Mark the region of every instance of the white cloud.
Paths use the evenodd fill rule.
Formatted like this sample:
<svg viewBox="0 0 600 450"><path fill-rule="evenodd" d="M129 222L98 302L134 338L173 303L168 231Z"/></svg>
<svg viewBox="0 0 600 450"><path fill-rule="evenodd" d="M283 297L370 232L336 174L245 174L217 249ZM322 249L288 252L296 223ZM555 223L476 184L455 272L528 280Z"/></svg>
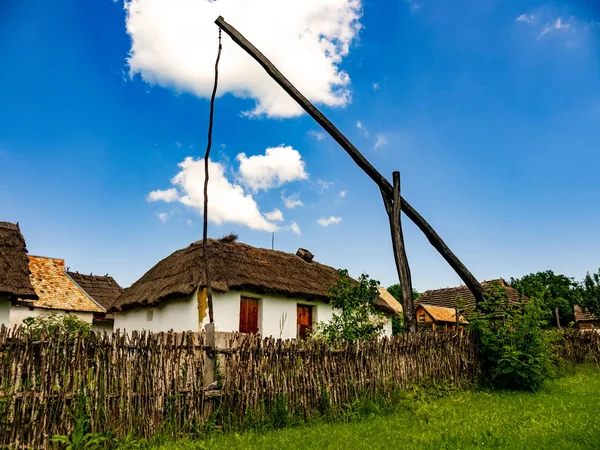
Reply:
<svg viewBox="0 0 600 450"><path fill-rule="evenodd" d="M326 137L326 133L322 131L313 130L309 130L308 133L311 136L318 140L324 140Z"/></svg>
<svg viewBox="0 0 600 450"><path fill-rule="evenodd" d="M360 120L358 122L357 120L356 126L362 136L368 137L369 134L367 129L364 126Z"/></svg>
<svg viewBox="0 0 600 450"><path fill-rule="evenodd" d="M540 37L545 35L555 30L566 30L571 29L571 24L567 23L564 23L561 17L558 17L555 21L545 26L540 33Z"/></svg>
<svg viewBox="0 0 600 450"><path fill-rule="evenodd" d="M293 209L298 206L303 206L303 202L299 199L299 194L293 194L287 197L282 193L281 197L284 203L285 207L289 209Z"/></svg>
<svg viewBox="0 0 600 450"><path fill-rule="evenodd" d="M294 85L313 102L333 107L346 105L350 102L349 75L339 67L360 30L361 0L255 0L251 2L240 0L199 1L187 0L125 0L126 29L132 41L128 59L130 77L138 74L148 83L190 92L200 97L209 97L213 86L214 64L217 48L217 28L213 20L221 15L269 58ZM249 114L276 117L290 117L300 115L303 110L264 72L265 71L223 32L223 51L219 74L219 95L230 93L241 98L253 98L257 105Z"/></svg>
<svg viewBox="0 0 600 450"><path fill-rule="evenodd" d="M316 184L319 189L321 194L327 189L331 186L335 184L335 182L325 180L321 179L316 180Z"/></svg>
<svg viewBox="0 0 600 450"><path fill-rule="evenodd" d="M338 224L342 221L341 217L330 216L329 218L323 217L322 217L316 222L320 225L326 227L332 224Z"/></svg>
<svg viewBox="0 0 600 450"><path fill-rule="evenodd" d="M262 215L256 202L250 194L246 194L241 186L229 182L225 175L225 167L219 163L209 160L209 221L218 224L225 222L242 224L252 229L271 231L275 231L279 228ZM175 198L181 203L195 210L201 215L203 211L204 189L204 160L188 157L179 164L180 170L171 181L175 187L167 191L175 190L177 194ZM169 201L163 198L157 198L157 200ZM168 192L166 191L152 191L156 192Z"/></svg>
<svg viewBox="0 0 600 450"><path fill-rule="evenodd" d="M166 222L166 221L168 217L168 213L163 212L158 214L158 217L161 222Z"/></svg>
<svg viewBox="0 0 600 450"><path fill-rule="evenodd" d="M516 21L530 23L532 23L534 19L534 16L530 14L531 15L524 14L522 14L516 18Z"/></svg>
<svg viewBox="0 0 600 450"><path fill-rule="evenodd" d="M176 144L176 145L179 149L182 145L181 142L177 141Z"/></svg>
<svg viewBox="0 0 600 450"><path fill-rule="evenodd" d="M372 83L372 87L374 91L376 91L380 88L380 84L376 82L374 83Z"/></svg>
<svg viewBox="0 0 600 450"><path fill-rule="evenodd" d="M343 190L344 191L340 191L339 194L340 199L342 199L346 197L347 193L347 191Z"/></svg>
<svg viewBox="0 0 600 450"><path fill-rule="evenodd" d="M168 203L174 202L174 201L178 200L179 196L178 192L176 188L172 188L165 190L156 190L149 193L146 198L148 202L160 201L164 201Z"/></svg>
<svg viewBox="0 0 600 450"><path fill-rule="evenodd" d="M240 170L241 182L250 188L254 191L270 189L291 181L307 179L308 175L305 170L305 164L302 160L299 152L290 146L282 146L274 148L267 148L264 155L256 155L248 157L243 153L238 154L236 158L240 164Z"/></svg>
<svg viewBox="0 0 600 450"><path fill-rule="evenodd" d="M382 134L378 134L376 140L374 147L376 149L380 147L388 144L388 141L386 136Z"/></svg>
<svg viewBox="0 0 600 450"><path fill-rule="evenodd" d="M192 220L188 219L186 222L187 225L190 226L193 224Z"/></svg>
<svg viewBox="0 0 600 450"><path fill-rule="evenodd" d="M284 219L283 214L280 209L275 208L274 210L268 213L263 214L268 220L275 221L283 221Z"/></svg>
<svg viewBox="0 0 600 450"><path fill-rule="evenodd" d="M297 235L301 235L301 231L300 228L296 222L292 222L290 225L291 230Z"/></svg>

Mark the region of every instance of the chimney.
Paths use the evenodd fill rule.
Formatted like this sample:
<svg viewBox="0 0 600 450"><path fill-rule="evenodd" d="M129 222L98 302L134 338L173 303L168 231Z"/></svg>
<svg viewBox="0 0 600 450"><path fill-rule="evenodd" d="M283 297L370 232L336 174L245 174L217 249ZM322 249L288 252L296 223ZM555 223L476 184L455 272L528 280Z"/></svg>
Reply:
<svg viewBox="0 0 600 450"><path fill-rule="evenodd" d="M300 247L296 253L297 257L298 256L307 262L311 262L313 260L314 256L311 252L305 249L301 248Z"/></svg>

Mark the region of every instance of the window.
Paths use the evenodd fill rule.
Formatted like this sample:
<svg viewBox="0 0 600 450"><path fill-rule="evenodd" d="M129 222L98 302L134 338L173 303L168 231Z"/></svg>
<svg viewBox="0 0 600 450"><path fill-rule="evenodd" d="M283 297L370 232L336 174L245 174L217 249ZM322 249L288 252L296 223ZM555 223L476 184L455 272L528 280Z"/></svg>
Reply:
<svg viewBox="0 0 600 450"><path fill-rule="evenodd" d="M426 317L424 313L419 313L418 316L418 321L420 322L424 322L426 321Z"/></svg>
<svg viewBox="0 0 600 450"><path fill-rule="evenodd" d="M312 322L313 324L312 315L312 306L297 304L297 337L300 339L306 339L312 329Z"/></svg>
<svg viewBox="0 0 600 450"><path fill-rule="evenodd" d="M239 332L243 333L256 334L258 333L258 313L259 299L244 297L242 295L240 303L240 309Z"/></svg>
<svg viewBox="0 0 600 450"><path fill-rule="evenodd" d="M147 322L151 322L153 319L153 309L147 309L146 312L146 320Z"/></svg>

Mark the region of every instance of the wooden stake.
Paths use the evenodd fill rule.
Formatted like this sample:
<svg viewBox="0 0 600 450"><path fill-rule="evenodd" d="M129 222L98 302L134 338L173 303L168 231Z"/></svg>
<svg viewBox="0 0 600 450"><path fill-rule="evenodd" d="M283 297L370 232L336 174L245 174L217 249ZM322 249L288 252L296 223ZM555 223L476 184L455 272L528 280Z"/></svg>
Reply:
<svg viewBox="0 0 600 450"><path fill-rule="evenodd" d="M558 329L561 329L560 319L559 312L559 308L557 307L555 307L555 316Z"/></svg>
<svg viewBox="0 0 600 450"><path fill-rule="evenodd" d="M320 124L323 128L349 155L355 162L377 185L387 199L391 200L393 196L392 186L356 148L315 106L292 85L270 61L232 26L225 21L220 15L215 22L235 42L259 63L271 77L315 120ZM484 300L482 286L452 251L448 247L437 233L425 220L405 199L401 198L400 208L415 224L425 235L429 241L456 272L473 294L477 303Z"/></svg>
<svg viewBox="0 0 600 450"><path fill-rule="evenodd" d="M401 286L403 314L404 314L405 327L411 332L417 332L417 323L415 315L414 301L412 295L412 285L410 269L407 258L405 248L401 223L400 204L400 172L394 171L392 175L393 181L393 195L391 203L382 191L382 195L387 214L388 214L395 261Z"/></svg>

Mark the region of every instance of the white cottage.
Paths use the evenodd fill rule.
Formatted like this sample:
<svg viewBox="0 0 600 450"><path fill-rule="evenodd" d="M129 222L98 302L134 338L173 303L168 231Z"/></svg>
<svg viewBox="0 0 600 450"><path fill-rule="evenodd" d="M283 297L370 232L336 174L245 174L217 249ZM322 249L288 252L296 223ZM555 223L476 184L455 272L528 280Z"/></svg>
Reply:
<svg viewBox="0 0 600 450"><path fill-rule="evenodd" d="M26 247L25 240L20 230L19 225L7 222L0 222L0 325L9 326L12 302L18 299L37 300L38 298L30 279L30 272Z"/></svg>
<svg viewBox="0 0 600 450"><path fill-rule="evenodd" d="M339 281L337 269L313 261L310 252L300 249L297 254L257 248L236 241L234 236L217 240L211 239L207 242L212 280L214 319L217 331L253 333L285 339L303 337L314 323L330 320L333 310L328 301L328 289ZM123 292L111 310L115 314L115 329L130 331L136 330L163 331L201 331L209 321L202 241L198 241L183 249L177 251L161 261L130 287ZM385 328L386 335L391 335L391 317L402 314L400 305L384 288L376 306L388 316Z"/></svg>

